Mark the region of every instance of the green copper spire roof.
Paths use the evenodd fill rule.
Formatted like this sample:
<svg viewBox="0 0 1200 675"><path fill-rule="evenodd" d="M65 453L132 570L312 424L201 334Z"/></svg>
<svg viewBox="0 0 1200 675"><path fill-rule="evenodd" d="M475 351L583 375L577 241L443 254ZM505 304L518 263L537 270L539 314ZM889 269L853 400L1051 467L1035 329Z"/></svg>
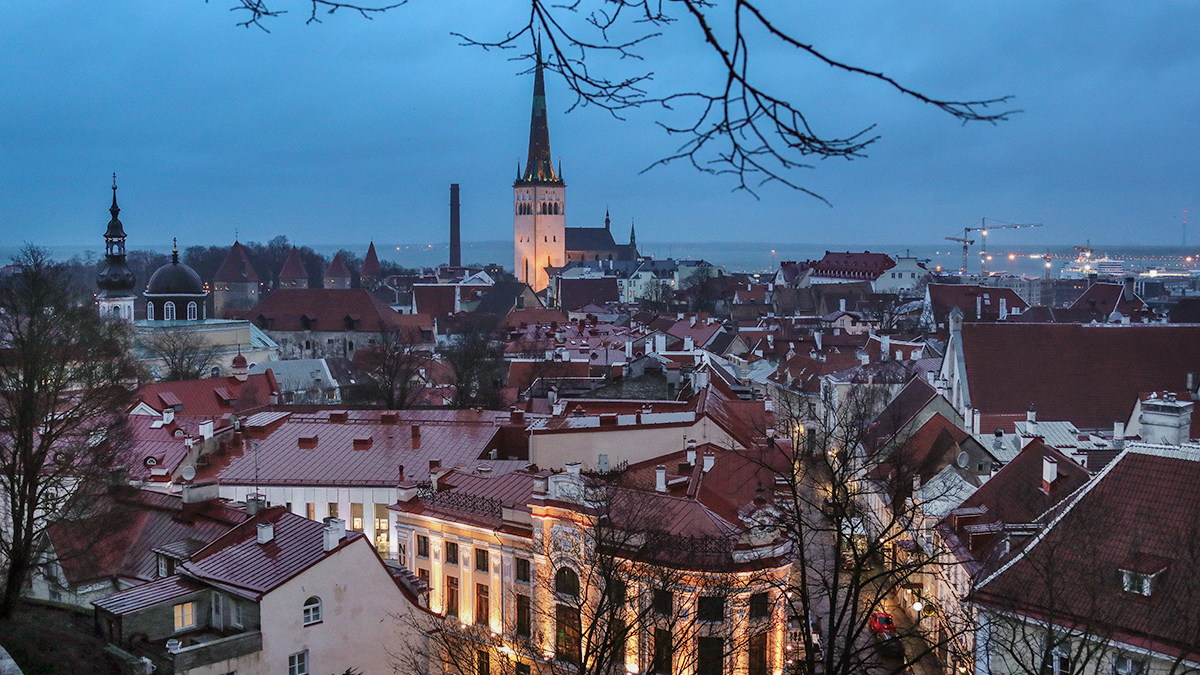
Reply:
<svg viewBox="0 0 1200 675"><path fill-rule="evenodd" d="M524 172L519 182L538 182L561 183L562 179L555 171L552 163L546 109L545 87L540 42L539 38L536 48L535 78L531 118L528 156Z"/></svg>

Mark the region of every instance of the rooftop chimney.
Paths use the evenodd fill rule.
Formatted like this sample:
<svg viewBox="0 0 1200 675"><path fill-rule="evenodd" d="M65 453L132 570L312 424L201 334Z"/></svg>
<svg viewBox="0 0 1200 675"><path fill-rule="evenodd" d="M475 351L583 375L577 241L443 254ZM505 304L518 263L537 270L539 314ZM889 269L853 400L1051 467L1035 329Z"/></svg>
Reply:
<svg viewBox="0 0 1200 675"><path fill-rule="evenodd" d="M1125 436L1125 424L1122 422L1115 422L1114 427L1112 447L1115 450L1122 450L1124 446Z"/></svg>
<svg viewBox="0 0 1200 675"><path fill-rule="evenodd" d="M692 445L692 441L689 441L689 446L686 451L686 461L688 465L693 466L696 464L697 454L696 446Z"/></svg>
<svg viewBox="0 0 1200 675"><path fill-rule="evenodd" d="M411 428L412 432L412 448L415 450L420 448L421 439L421 435L420 426L414 423Z"/></svg>
<svg viewBox="0 0 1200 675"><path fill-rule="evenodd" d="M891 346L891 339L889 335L880 335L881 347L881 360L887 360L890 358Z"/></svg>
<svg viewBox="0 0 1200 675"><path fill-rule="evenodd" d="M273 523L267 522L262 522L257 524L257 542L261 545L269 543L273 540Z"/></svg>
<svg viewBox="0 0 1200 675"><path fill-rule="evenodd" d="M706 451L703 457L703 466L702 471L706 473L712 469L715 463L715 453L712 451Z"/></svg>
<svg viewBox="0 0 1200 675"><path fill-rule="evenodd" d="M429 472L432 474L441 468L441 459L429 459Z"/></svg>
<svg viewBox="0 0 1200 675"><path fill-rule="evenodd" d="M251 516L255 515L266 507L266 500L264 496L260 494L252 494L247 496L245 503L246 503L246 513Z"/></svg>
<svg viewBox="0 0 1200 675"><path fill-rule="evenodd" d="M661 464L656 466L656 485L655 490L660 493L664 493L667 492L666 477L666 466Z"/></svg>
<svg viewBox="0 0 1200 675"><path fill-rule="evenodd" d="M845 312L846 310L846 300L845 298L841 298L840 300L839 298L839 311Z"/></svg>
<svg viewBox="0 0 1200 675"><path fill-rule="evenodd" d="M164 408L162 415L163 419L163 426L168 425L172 423L174 419L175 411L172 406L168 406Z"/></svg>
<svg viewBox="0 0 1200 675"><path fill-rule="evenodd" d="M1029 426L1031 433L1034 428L1034 425L1036 425L1036 404L1031 403L1027 410L1027 417L1026 421Z"/></svg>
<svg viewBox="0 0 1200 675"><path fill-rule="evenodd" d="M695 350L694 339L692 336L689 335L684 337L684 351L691 352Z"/></svg>
<svg viewBox="0 0 1200 675"><path fill-rule="evenodd" d="M1042 478L1042 491L1049 495L1052 486L1058 476L1058 461L1048 455L1043 457Z"/></svg>
<svg viewBox="0 0 1200 675"><path fill-rule="evenodd" d="M999 299L999 316L1000 320L1006 320L1008 313L1007 300L1004 296Z"/></svg>
<svg viewBox="0 0 1200 675"><path fill-rule="evenodd" d="M405 480L405 467L402 463L398 467L398 482L402 484Z"/></svg>
<svg viewBox="0 0 1200 675"><path fill-rule="evenodd" d="M450 240L449 263L451 266L458 267L462 265L461 258L460 223L459 183L452 183L450 187Z"/></svg>
<svg viewBox="0 0 1200 675"><path fill-rule="evenodd" d="M333 517L324 519L325 526L323 530L323 551L329 552L338 546L340 541L346 537L345 521L339 518Z"/></svg>
<svg viewBox="0 0 1200 675"><path fill-rule="evenodd" d="M1133 276L1126 276L1124 279L1124 283L1122 293L1122 300L1128 302L1133 302L1135 298L1135 291L1134 289L1135 281Z"/></svg>

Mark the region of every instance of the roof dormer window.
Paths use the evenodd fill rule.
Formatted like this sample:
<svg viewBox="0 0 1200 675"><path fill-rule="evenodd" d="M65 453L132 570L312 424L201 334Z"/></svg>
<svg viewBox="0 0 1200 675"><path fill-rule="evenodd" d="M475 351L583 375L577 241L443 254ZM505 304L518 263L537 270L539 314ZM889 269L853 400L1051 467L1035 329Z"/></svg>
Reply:
<svg viewBox="0 0 1200 675"><path fill-rule="evenodd" d="M1148 574L1121 569L1123 591L1147 597L1151 595L1153 588L1153 581L1157 574Z"/></svg>

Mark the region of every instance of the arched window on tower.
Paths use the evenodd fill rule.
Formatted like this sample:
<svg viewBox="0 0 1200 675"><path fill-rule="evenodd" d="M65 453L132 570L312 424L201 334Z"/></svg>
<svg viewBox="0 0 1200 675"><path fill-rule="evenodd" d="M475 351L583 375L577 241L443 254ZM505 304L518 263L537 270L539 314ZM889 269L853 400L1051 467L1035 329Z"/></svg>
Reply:
<svg viewBox="0 0 1200 675"><path fill-rule="evenodd" d="M147 320L151 321L155 320L154 307L152 302L147 302Z"/></svg>
<svg viewBox="0 0 1200 675"><path fill-rule="evenodd" d="M197 306L196 302L193 301L188 303L187 310L187 320L192 321L197 320L198 317Z"/></svg>
<svg viewBox="0 0 1200 675"><path fill-rule="evenodd" d="M121 319L121 309L119 305L116 305L111 308L111 317L114 319Z"/></svg>
<svg viewBox="0 0 1200 675"><path fill-rule="evenodd" d="M176 319L176 311L175 304L168 300L163 307L163 319L167 321L172 321Z"/></svg>
<svg viewBox="0 0 1200 675"><path fill-rule="evenodd" d="M524 258L523 261L524 272L523 277L523 283L529 283L529 263L528 258Z"/></svg>

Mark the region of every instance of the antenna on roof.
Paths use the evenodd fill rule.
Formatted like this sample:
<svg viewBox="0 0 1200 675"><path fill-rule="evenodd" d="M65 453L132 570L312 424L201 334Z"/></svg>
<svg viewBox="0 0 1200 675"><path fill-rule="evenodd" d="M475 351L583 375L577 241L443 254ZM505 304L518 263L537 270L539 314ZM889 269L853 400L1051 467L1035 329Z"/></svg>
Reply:
<svg viewBox="0 0 1200 675"><path fill-rule="evenodd" d="M256 440L251 441L252 452L254 459L254 493L256 498L260 494L259 479L259 449L260 441Z"/></svg>

